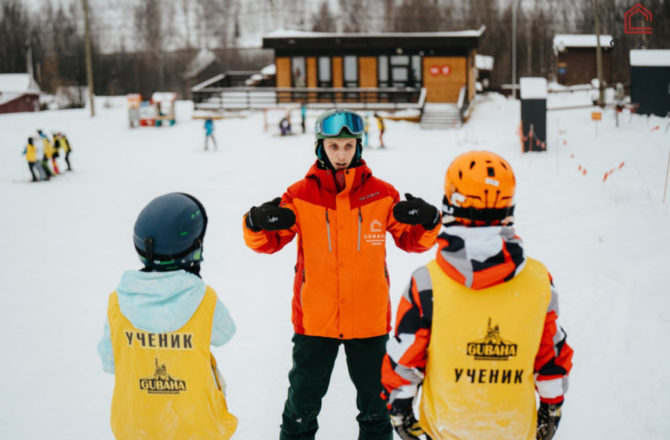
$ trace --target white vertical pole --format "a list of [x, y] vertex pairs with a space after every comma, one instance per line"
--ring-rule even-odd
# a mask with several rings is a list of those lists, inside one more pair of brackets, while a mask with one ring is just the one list
[[664, 188], [663, 203], [664, 205], [666, 198], [668, 182], [668, 177], [670, 173], [670, 152], [669, 150], [668, 159], [668, 165], [666, 171], [666, 175]]
[[512, 95], [515, 100], [516, 98], [516, 31], [517, 11], [518, 1], [514, 0], [513, 8], [512, 21]]

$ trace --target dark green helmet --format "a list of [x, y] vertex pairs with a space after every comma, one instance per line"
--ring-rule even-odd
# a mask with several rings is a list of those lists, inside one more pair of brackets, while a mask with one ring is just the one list
[[153, 199], [140, 213], [135, 223], [133, 238], [135, 248], [139, 255], [140, 259], [147, 269], [160, 271], [182, 269], [197, 273], [202, 257], [203, 241], [207, 224], [207, 216], [203, 205], [193, 196], [183, 193], [169, 193]]

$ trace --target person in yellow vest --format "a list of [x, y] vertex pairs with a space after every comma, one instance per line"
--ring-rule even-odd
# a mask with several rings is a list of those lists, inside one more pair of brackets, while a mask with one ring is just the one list
[[380, 114], [374, 113], [374, 116], [377, 122], [378, 129], [379, 133], [379, 136], [380, 148], [385, 148], [384, 142], [383, 141], [383, 137], [385, 130], [385, 124]]
[[54, 168], [53, 172], [49, 167], [49, 161], [52, 161], [53, 157], [53, 146], [47, 135], [43, 131], [38, 129], [37, 131], [40, 138], [42, 142], [43, 147], [42, 166], [47, 175], [50, 177], [58, 174]]
[[66, 162], [67, 166], [67, 171], [72, 171], [71, 164], [69, 158], [70, 155], [72, 150], [71, 145], [67, 137], [64, 133], [59, 133], [59, 137], [61, 142], [61, 145], [65, 152], [65, 156], [64, 158]]
[[29, 137], [27, 144], [23, 151], [23, 155], [25, 155], [29, 168], [30, 172], [32, 176], [32, 181], [39, 181], [39, 171], [37, 167], [37, 152], [32, 137]]
[[134, 227], [133, 241], [144, 269], [125, 272], [115, 292], [110, 295], [104, 332], [97, 349], [105, 371], [116, 375], [111, 412], [111, 427], [116, 439], [229, 439], [237, 429], [237, 419], [228, 411], [225, 396], [225, 385], [209, 345], [219, 346], [229, 341], [236, 329], [227, 308], [217, 298], [217, 293], [200, 278], [200, 267], [207, 217], [204, 207], [196, 198], [184, 193], [171, 193], [153, 199], [140, 213]]
[[[443, 227], [438, 238], [438, 251], [435, 259], [415, 271], [399, 303], [394, 334], [387, 344], [387, 352], [382, 365], [382, 381], [394, 428], [403, 440], [414, 440], [424, 434], [432, 440], [550, 440], [557, 429], [572, 363], [573, 351], [566, 341], [566, 335], [558, 322], [558, 296], [551, 277], [542, 263], [525, 255], [523, 244], [513, 229], [515, 178], [510, 164], [499, 155], [484, 151], [471, 151], [456, 158], [447, 169], [443, 205]], [[423, 387], [419, 406], [419, 420], [414, 419], [413, 404], [419, 386]], [[536, 391], [541, 405], [536, 411]]]
[[51, 156], [52, 166], [55, 174], [60, 174], [60, 171], [57, 160], [60, 156], [61, 143], [58, 137], [58, 133], [52, 133], [52, 158]]

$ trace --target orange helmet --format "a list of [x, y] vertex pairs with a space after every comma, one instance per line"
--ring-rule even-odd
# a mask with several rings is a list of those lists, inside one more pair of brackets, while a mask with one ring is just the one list
[[514, 207], [515, 176], [509, 163], [502, 157], [494, 153], [486, 151], [470, 151], [455, 158], [447, 169], [444, 187], [444, 207], [445, 215], [460, 223], [479, 226], [497, 224], [511, 224]]

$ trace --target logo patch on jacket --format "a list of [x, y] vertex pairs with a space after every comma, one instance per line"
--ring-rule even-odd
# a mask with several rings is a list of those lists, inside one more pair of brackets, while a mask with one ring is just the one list
[[374, 246], [383, 245], [385, 244], [385, 233], [381, 220], [376, 220], [371, 221], [369, 225], [369, 233], [365, 233], [363, 236], [366, 242]]
[[491, 318], [489, 317], [487, 329], [485, 337], [467, 344], [467, 356], [474, 356], [475, 360], [484, 360], [507, 361], [509, 357], [513, 357], [517, 355], [517, 344], [503, 339], [500, 335], [500, 330], [499, 325], [491, 326]]
[[167, 369], [165, 364], [159, 365], [157, 357], [155, 360], [155, 371], [153, 377], [141, 378], [139, 381], [140, 390], [145, 390], [150, 394], [178, 394], [183, 391], [186, 391], [186, 382], [183, 380], [174, 378], [167, 373]]

